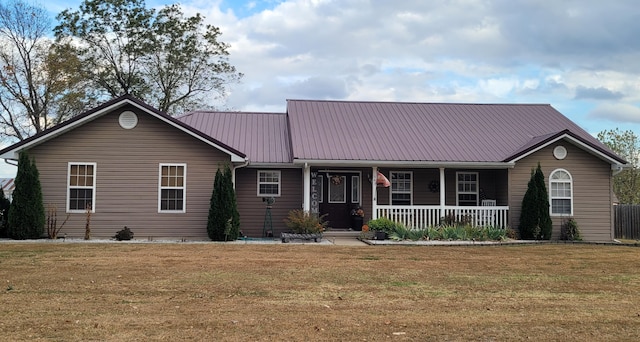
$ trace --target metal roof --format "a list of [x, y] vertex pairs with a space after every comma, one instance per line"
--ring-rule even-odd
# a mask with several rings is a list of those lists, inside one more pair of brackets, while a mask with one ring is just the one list
[[292, 159], [289, 133], [286, 114], [282, 113], [229, 112], [197, 111], [175, 118], [183, 123], [192, 127], [209, 136], [214, 137], [237, 150], [242, 151], [249, 159], [250, 163], [260, 163], [264, 164], [273, 163], [291, 163]]
[[300, 160], [404, 161], [459, 162], [505, 162], [541, 145], [545, 141], [564, 132], [570, 132], [571, 136], [608, 158], [624, 163], [623, 159], [616, 155], [594, 137], [567, 118], [548, 104], [455, 104], [433, 103], [365, 102], [300, 100], [288, 100], [287, 111], [289, 119], [293, 157]]
[[465, 104], [287, 100], [287, 113], [224, 112], [196, 111], [174, 119], [127, 94], [86, 112], [43, 132], [1, 150], [0, 157], [12, 159], [21, 150], [41, 143], [127, 104], [132, 105], [231, 155], [233, 162], [248, 161], [253, 164], [290, 164], [296, 162], [316, 161], [337, 164], [355, 163], [376, 165], [380, 163], [419, 164], [476, 163], [486, 165], [512, 163], [541, 148], [560, 139], [565, 139], [614, 164], [626, 164], [625, 160], [614, 153], [594, 137], [547, 104]]

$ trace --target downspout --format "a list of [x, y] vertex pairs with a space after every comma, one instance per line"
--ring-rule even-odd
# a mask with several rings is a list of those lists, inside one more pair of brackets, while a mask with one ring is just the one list
[[[613, 177], [614, 177], [625, 169], [624, 168], [621, 164], [616, 164], [611, 167], [613, 172], [612, 173], [611, 181], [612, 186], [610, 188], [610, 196], [611, 200], [615, 196], [613, 188]], [[610, 217], [611, 217], [610, 222], [610, 237], [611, 241], [618, 241], [616, 240], [615, 239], [615, 217], [614, 208], [612, 204], [611, 208]]]
[[235, 190], [236, 182], [236, 169], [246, 167], [249, 163], [249, 159], [245, 157], [245, 161], [241, 164], [232, 167], [232, 181], [234, 190]]
[[620, 164], [616, 164], [611, 166], [613, 171], [612, 176], [615, 176], [624, 170], [624, 167]]
[[[16, 166], [16, 167], [18, 166], [17, 161], [18, 160], [12, 159], [7, 159], [5, 158], [4, 160], [6, 164], [13, 165], [11, 166]], [[15, 164], [11, 163], [10, 160], [14, 161], [17, 163]]]

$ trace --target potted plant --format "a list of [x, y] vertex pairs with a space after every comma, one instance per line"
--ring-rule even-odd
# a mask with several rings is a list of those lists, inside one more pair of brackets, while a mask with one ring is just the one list
[[370, 220], [367, 225], [369, 226], [369, 230], [375, 232], [375, 240], [383, 240], [388, 238], [389, 234], [393, 232], [396, 226], [396, 222], [384, 217], [373, 220]]
[[327, 214], [323, 215], [312, 214], [307, 211], [297, 209], [289, 212], [288, 216], [284, 220], [285, 224], [291, 229], [291, 232], [285, 232], [281, 233], [282, 242], [288, 242], [292, 239], [296, 239], [313, 240], [317, 242], [322, 239], [322, 233], [328, 225], [328, 221], [324, 219]]
[[357, 231], [361, 231], [364, 221], [364, 211], [361, 206], [355, 206], [351, 211], [352, 224], [351, 229]]

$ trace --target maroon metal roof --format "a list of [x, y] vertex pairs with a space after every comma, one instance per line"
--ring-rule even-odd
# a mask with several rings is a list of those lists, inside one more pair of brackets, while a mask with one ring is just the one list
[[282, 113], [221, 112], [208, 111], [199, 111], [186, 114], [175, 119], [196, 129], [205, 134], [217, 139], [247, 155], [251, 163], [290, 163], [292, 160], [289, 134], [286, 114]]
[[297, 100], [288, 100], [287, 108], [291, 133], [291, 142], [294, 158], [304, 160], [410, 161], [459, 162], [502, 162], [523, 154], [549, 138], [563, 132], [570, 132], [572, 137], [616, 160], [624, 161], [591, 135], [549, 105], [545, 104], [452, 104], [430, 103], [363, 102]]

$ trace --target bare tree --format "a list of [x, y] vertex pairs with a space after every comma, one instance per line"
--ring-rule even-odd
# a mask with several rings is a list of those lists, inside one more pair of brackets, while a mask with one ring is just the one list
[[216, 27], [209, 25], [204, 25], [202, 17], [198, 14], [192, 17], [185, 18], [178, 5], [172, 5], [163, 8], [158, 13], [153, 24], [149, 44], [143, 67], [147, 78], [156, 86], [151, 88], [149, 96], [159, 109], [164, 111], [191, 110], [198, 108], [208, 107], [209, 101], [206, 97], [216, 96], [221, 97], [226, 96], [225, 89], [226, 84], [238, 81], [242, 77], [227, 60], [229, 45], [218, 41], [221, 31]]
[[161, 110], [169, 113], [201, 107], [207, 107], [212, 96], [224, 97], [226, 85], [239, 80], [242, 75], [227, 61], [228, 45], [217, 40], [221, 33], [217, 27], [205, 25], [202, 16], [185, 17], [178, 5], [167, 6], [159, 10], [147, 9], [144, 0], [84, 0], [76, 12], [68, 9], [57, 15], [60, 23], [54, 30], [58, 42], [74, 42], [87, 74], [92, 81], [94, 88], [112, 97], [131, 94], [148, 102]]
[[51, 20], [44, 9], [19, 0], [15, 0], [5, 4], [0, 4], [0, 138], [23, 140], [52, 126], [84, 109], [87, 104], [87, 88], [82, 85], [82, 76], [79, 71], [79, 60], [67, 47], [55, 45], [47, 36], [51, 28]]

